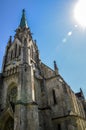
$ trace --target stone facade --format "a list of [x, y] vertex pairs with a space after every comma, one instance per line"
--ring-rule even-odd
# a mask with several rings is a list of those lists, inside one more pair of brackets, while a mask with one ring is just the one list
[[0, 130], [86, 130], [86, 102], [82, 91], [80, 88], [80, 92], [75, 94], [64, 80], [60, 75], [55, 61], [54, 62], [54, 71], [43, 63], [42, 62], [39, 57], [39, 51], [37, 46], [36, 41], [33, 40], [30, 29], [27, 24], [26, 18], [25, 15], [25, 11], [23, 10], [21, 21], [19, 27], [17, 28], [15, 36], [13, 42], [10, 36], [10, 38], [7, 44], [7, 45], [3, 61], [2, 71], [0, 75]]

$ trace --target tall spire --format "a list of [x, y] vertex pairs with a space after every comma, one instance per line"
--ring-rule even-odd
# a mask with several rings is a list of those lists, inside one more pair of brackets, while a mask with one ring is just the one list
[[28, 27], [26, 18], [25, 13], [25, 9], [22, 10], [22, 15], [20, 23], [20, 27], [23, 28], [24, 27]]

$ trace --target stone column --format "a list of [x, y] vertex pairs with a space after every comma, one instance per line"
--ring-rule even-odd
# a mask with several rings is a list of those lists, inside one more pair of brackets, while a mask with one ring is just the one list
[[17, 100], [15, 110], [14, 125], [14, 130], [39, 130], [39, 125], [38, 110], [38, 106], [35, 102], [35, 98], [33, 97], [35, 97], [34, 84], [34, 76], [32, 66], [30, 66], [26, 64], [22, 64], [21, 66], [20, 64], [20, 71], [19, 78], [19, 82], [18, 82], [19, 84]]
[[39, 130], [39, 123], [38, 110], [38, 105], [34, 102], [33, 102], [27, 105], [27, 118], [28, 122], [27, 120], [27, 126], [28, 130]]

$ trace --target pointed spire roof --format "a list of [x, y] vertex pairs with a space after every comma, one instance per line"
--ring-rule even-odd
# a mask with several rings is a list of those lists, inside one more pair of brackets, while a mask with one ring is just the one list
[[24, 27], [28, 27], [26, 17], [25, 13], [25, 9], [22, 10], [22, 15], [20, 23], [20, 27], [23, 28]]

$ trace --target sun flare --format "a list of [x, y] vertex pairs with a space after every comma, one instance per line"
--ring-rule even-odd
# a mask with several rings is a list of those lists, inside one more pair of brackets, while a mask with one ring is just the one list
[[76, 3], [74, 10], [74, 16], [79, 25], [80, 25], [84, 28], [86, 28], [86, 0], [79, 0], [78, 3]]

